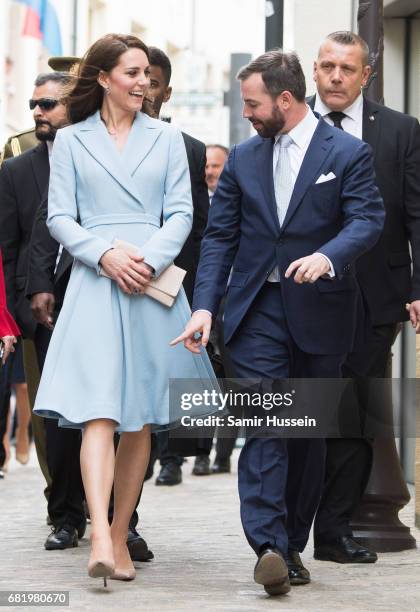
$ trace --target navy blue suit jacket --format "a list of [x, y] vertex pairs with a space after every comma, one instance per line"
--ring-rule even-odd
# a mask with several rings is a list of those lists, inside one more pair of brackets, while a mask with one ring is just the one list
[[[273, 268], [278, 264], [282, 278], [281, 285], [283, 304], [290, 333], [300, 349], [311, 354], [343, 354], [349, 352], [354, 345], [360, 305], [360, 294], [354, 273], [354, 261], [375, 244], [381, 234], [385, 215], [382, 199], [376, 186], [370, 146], [358, 139], [331, 126], [321, 119], [308, 148], [299, 173], [284, 222], [280, 229], [275, 201], [273, 175], [273, 140], [256, 136], [233, 148], [220, 178], [210, 209], [208, 224], [202, 244], [192, 310], [206, 309], [216, 315], [233, 265], [233, 270], [226, 297], [224, 319], [225, 342], [229, 342]], [[318, 251], [328, 256], [334, 266], [336, 279], [320, 279], [313, 284], [296, 284], [292, 278], [285, 279], [284, 274], [291, 261]], [[332, 172], [336, 178], [316, 185], [318, 178]]]

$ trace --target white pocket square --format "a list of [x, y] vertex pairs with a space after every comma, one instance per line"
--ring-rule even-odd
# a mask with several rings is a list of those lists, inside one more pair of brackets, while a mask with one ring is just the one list
[[335, 174], [333, 172], [329, 172], [327, 175], [321, 174], [317, 180], [315, 184], [320, 184], [331, 180], [336, 178]]

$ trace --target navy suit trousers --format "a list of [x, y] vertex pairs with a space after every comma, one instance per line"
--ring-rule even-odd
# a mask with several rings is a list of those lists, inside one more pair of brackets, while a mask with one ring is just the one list
[[[308, 540], [311, 526], [320, 498], [324, 476], [325, 454], [325, 441], [321, 439], [258, 438], [249, 436], [243, 448], [239, 460], [238, 473], [242, 523], [247, 540], [257, 554], [266, 545], [274, 546], [284, 554], [290, 549], [302, 551]], [[280, 284], [267, 282], [263, 286], [235, 334], [226, 347], [238, 378], [277, 379], [292, 377], [313, 378], [331, 378], [340, 377], [344, 355], [313, 355], [301, 352], [290, 335], [283, 307]]]

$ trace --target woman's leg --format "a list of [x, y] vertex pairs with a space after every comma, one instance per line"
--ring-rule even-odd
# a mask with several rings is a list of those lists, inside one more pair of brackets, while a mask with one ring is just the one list
[[109, 565], [113, 565], [113, 556], [112, 543], [108, 518], [108, 508], [114, 475], [115, 455], [113, 440], [115, 425], [115, 421], [108, 419], [95, 419], [87, 423], [84, 429], [81, 450], [81, 469], [86, 498], [89, 507], [91, 520], [91, 551], [90, 566], [95, 560], [108, 562]]
[[111, 529], [116, 569], [125, 571], [134, 569], [126, 544], [129, 522], [135, 507], [148, 464], [150, 453], [150, 426], [146, 425], [140, 432], [123, 432], [117, 450], [115, 471], [114, 490], [114, 514]]
[[14, 387], [16, 398], [17, 426], [16, 435], [16, 458], [20, 463], [25, 464], [29, 461], [29, 448], [30, 444], [29, 437], [29, 426], [31, 415], [27, 386], [27, 383], [15, 383]]
[[2, 438], [2, 443], [4, 451], [4, 460], [0, 464], [4, 472], [7, 472], [8, 468], [8, 464], [10, 460], [11, 456], [11, 442], [12, 420], [12, 416], [10, 402], [9, 405], [8, 410], [6, 418], [6, 430]]

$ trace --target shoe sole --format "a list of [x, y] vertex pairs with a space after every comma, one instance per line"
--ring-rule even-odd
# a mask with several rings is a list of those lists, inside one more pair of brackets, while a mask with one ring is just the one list
[[286, 579], [281, 583], [269, 585], [264, 585], [264, 588], [267, 594], [271, 596], [282, 595], [287, 594], [291, 589], [290, 583], [289, 583], [288, 579]]
[[111, 580], [117, 580], [126, 582], [131, 581], [133, 581], [136, 577], [136, 572], [132, 573], [128, 572], [123, 572], [115, 571], [110, 577]]
[[273, 595], [286, 594], [290, 589], [290, 585], [288, 575], [288, 569], [286, 563], [278, 554], [272, 553], [266, 553], [257, 564], [254, 571], [254, 579], [256, 583], [264, 586], [264, 588], [268, 594]]
[[182, 480], [180, 480], [176, 482], [162, 482], [156, 481], [155, 484], [157, 486], [175, 486], [182, 483]]
[[314, 559], [322, 561], [328, 561], [337, 563], [342, 564], [370, 564], [375, 563], [378, 559], [369, 559], [361, 560], [363, 559], [354, 560], [350, 560], [346, 557], [342, 557], [325, 552], [320, 552], [316, 551], [318, 552], [314, 552]]
[[197, 472], [193, 470], [192, 473], [192, 475], [201, 476], [211, 475], [212, 473], [211, 471], [205, 472]]
[[289, 576], [289, 581], [291, 586], [297, 586], [309, 584], [311, 582], [310, 578], [290, 578]]

